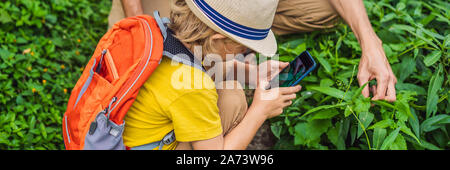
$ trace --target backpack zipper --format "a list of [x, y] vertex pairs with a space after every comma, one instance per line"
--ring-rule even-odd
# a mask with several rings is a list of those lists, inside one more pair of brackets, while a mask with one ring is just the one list
[[67, 115], [65, 115], [65, 127], [66, 133], [68, 140], [69, 145], [70, 143], [71, 142], [69, 133], [68, 128], [67, 119]]
[[[133, 82], [129, 88], [124, 91], [126, 89], [122, 89], [117, 93], [118, 95], [116, 96], [120, 96], [119, 100], [118, 100], [114, 106], [114, 107], [109, 109], [108, 114], [110, 114], [116, 107], [121, 101], [123, 98], [135, 84], [140, 77], [147, 66], [151, 57], [153, 45], [152, 33], [150, 27], [148, 23], [145, 19], [142, 19], [138, 18], [146, 24], [147, 28], [145, 33], [149, 35], [145, 36], [149, 38], [147, 39], [146, 44], [146, 48], [144, 49], [148, 49], [148, 39], [150, 39], [150, 49], [148, 55], [149, 55], [144, 66]], [[126, 82], [129, 83], [130, 83], [130, 81]]]

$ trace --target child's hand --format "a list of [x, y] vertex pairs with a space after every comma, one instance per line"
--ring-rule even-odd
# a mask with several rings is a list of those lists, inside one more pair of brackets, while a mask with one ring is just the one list
[[257, 110], [261, 113], [266, 117], [266, 119], [274, 117], [279, 115], [283, 112], [283, 108], [284, 108], [292, 104], [292, 100], [296, 98], [296, 93], [301, 90], [301, 86], [299, 85], [292, 87], [285, 87], [275, 88], [267, 90], [263, 87], [266, 87], [268, 83], [264, 81], [258, 84], [258, 86], [255, 92], [252, 105], [253, 109]]
[[273, 60], [268, 60], [258, 65], [258, 71], [257, 82], [262, 81], [269, 81], [273, 79], [281, 70], [289, 65], [289, 63], [288, 62], [284, 62]]

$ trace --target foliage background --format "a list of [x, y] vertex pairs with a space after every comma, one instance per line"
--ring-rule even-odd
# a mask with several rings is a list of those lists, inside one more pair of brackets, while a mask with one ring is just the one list
[[66, 108], [70, 92], [81, 74], [81, 71], [95, 49], [97, 42], [107, 30], [107, 17], [112, 3], [107, 0], [98, 1], [94, 0], [12, 0], [0, 2], [0, 150], [9, 149], [64, 149], [61, 127], [61, 120]]
[[[450, 15], [449, 2], [441, 0], [381, 0], [366, 0], [365, 5], [375, 30], [384, 43], [384, 48], [398, 80], [397, 89], [398, 99], [395, 103], [373, 102], [362, 97], [356, 79], [357, 66], [361, 52], [355, 37], [347, 25], [341, 24], [333, 29], [279, 38], [279, 52], [282, 60], [288, 61], [307, 48], [318, 61], [319, 68], [302, 82], [303, 89], [298, 98], [281, 116], [271, 120], [271, 130], [279, 140], [273, 149], [450, 149], [448, 130], [450, 130], [449, 67], [449, 22]], [[0, 2], [0, 150], [9, 149], [65, 149], [62, 140], [61, 121], [71, 89], [78, 79], [85, 64], [95, 48], [97, 42], [107, 30], [107, 17], [112, 2], [106, 0], [12, 0]]]

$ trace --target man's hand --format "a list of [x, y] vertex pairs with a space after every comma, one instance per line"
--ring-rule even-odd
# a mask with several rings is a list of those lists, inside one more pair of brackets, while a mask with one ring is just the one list
[[[395, 84], [397, 83], [397, 79], [393, 73], [389, 63], [386, 57], [380, 41], [378, 39], [379, 45], [369, 45], [370, 48], [363, 49], [362, 56], [359, 65], [359, 69], [357, 77], [360, 86], [362, 86], [367, 82], [371, 80], [376, 79], [378, 85], [373, 85], [370, 89], [373, 95], [372, 100], [386, 100], [392, 102], [396, 100], [396, 95]], [[365, 97], [369, 97], [369, 85], [368, 85], [363, 89], [362, 93]]]
[[[359, 66], [358, 79], [360, 86], [371, 80], [376, 79], [378, 85], [370, 87], [370, 91], [374, 94], [372, 100], [386, 100], [392, 102], [396, 100], [396, 96], [395, 85], [397, 81], [384, 52], [381, 41], [374, 31], [371, 25], [362, 0], [330, 0], [330, 2], [341, 16], [351, 28], [359, 42], [362, 50], [362, 55]], [[362, 93], [365, 97], [369, 97], [369, 87], [367, 86], [363, 89]]]
[[122, 0], [122, 4], [126, 17], [130, 17], [134, 16], [141, 15], [143, 14], [143, 10], [141, 2], [141, 0]]

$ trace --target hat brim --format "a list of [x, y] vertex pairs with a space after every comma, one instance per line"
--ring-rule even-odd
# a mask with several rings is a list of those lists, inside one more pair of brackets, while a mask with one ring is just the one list
[[274, 33], [273, 33], [271, 29], [268, 34], [264, 39], [260, 40], [253, 40], [240, 37], [227, 32], [222, 29], [218, 26], [210, 19], [190, 0], [186, 0], [186, 2], [189, 7], [194, 14], [203, 22], [212, 29], [219, 33], [224, 35], [237, 42], [265, 56], [270, 57], [271, 57], [276, 54], [277, 48], [277, 44]]

